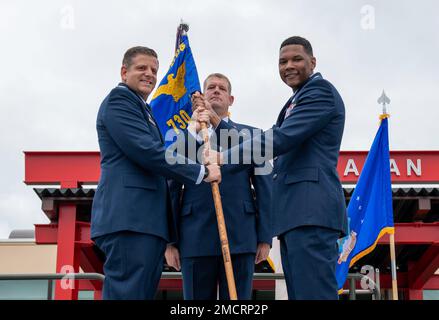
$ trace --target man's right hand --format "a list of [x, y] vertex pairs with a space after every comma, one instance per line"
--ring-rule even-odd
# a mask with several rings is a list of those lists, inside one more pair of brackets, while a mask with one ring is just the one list
[[191, 119], [189, 123], [189, 127], [194, 129], [197, 134], [201, 131], [201, 122], [205, 122], [207, 126], [210, 124], [210, 117], [209, 112], [200, 107], [199, 109], [194, 110]]
[[165, 254], [166, 263], [178, 271], [180, 271], [181, 267], [180, 262], [180, 258], [178, 249], [175, 246], [171, 245], [167, 245], [166, 249]]
[[209, 183], [211, 182], [215, 182], [220, 183], [221, 181], [221, 174], [220, 167], [216, 164], [210, 164], [206, 166], [209, 172], [209, 175], [204, 180], [204, 181]]

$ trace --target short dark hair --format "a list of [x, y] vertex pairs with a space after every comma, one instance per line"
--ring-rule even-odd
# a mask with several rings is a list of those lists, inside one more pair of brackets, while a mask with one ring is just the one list
[[302, 37], [298, 36], [292, 36], [283, 41], [280, 47], [281, 50], [284, 46], [291, 45], [302, 45], [305, 51], [308, 55], [313, 56], [313, 50], [310, 42], [306, 39]]
[[141, 54], [158, 58], [157, 54], [153, 49], [146, 47], [140, 46], [136, 46], [127, 50], [124, 55], [122, 63], [126, 68], [130, 67], [132, 63], [133, 58], [134, 58], [139, 54]]
[[218, 73], [213, 73], [209, 75], [208, 75], [204, 81], [203, 86], [204, 90], [206, 87], [207, 80], [213, 77], [214, 77], [226, 80], [226, 81], [228, 84], [228, 93], [231, 94], [232, 90], [232, 86], [230, 80], [224, 74]]

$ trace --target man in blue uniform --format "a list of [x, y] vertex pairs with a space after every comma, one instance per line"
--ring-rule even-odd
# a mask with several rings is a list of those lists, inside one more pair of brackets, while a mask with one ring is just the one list
[[[183, 190], [181, 184], [173, 183], [171, 190], [178, 214], [178, 243], [168, 246], [165, 255], [168, 265], [182, 270], [184, 298], [188, 300], [213, 299], [217, 299], [217, 288], [219, 288], [219, 300], [229, 299], [228, 290], [211, 187], [208, 183], [193, 185], [185, 184]], [[234, 174], [223, 174], [220, 190], [223, 209], [230, 249], [238, 299], [251, 299], [252, 283], [255, 265], [267, 258], [272, 240], [270, 207], [272, 175], [255, 175], [255, 168], [251, 167]], [[229, 107], [233, 104], [234, 98], [231, 93], [231, 83], [227, 77], [219, 73], [215, 73], [208, 76], [204, 82], [204, 95], [209, 103], [210, 121], [213, 127], [218, 127], [219, 122], [223, 122], [223, 128], [227, 126], [227, 132], [222, 133], [210, 131], [210, 140], [213, 148], [217, 146], [225, 150], [245, 139], [251, 138], [254, 128], [249, 126], [233, 122], [228, 115]], [[196, 139], [196, 151], [202, 146], [202, 138], [190, 128], [185, 139]], [[198, 115], [196, 110], [193, 119]], [[255, 195], [251, 192], [254, 186]]]
[[[337, 239], [347, 233], [347, 219], [344, 195], [336, 168], [344, 128], [345, 116], [344, 103], [336, 88], [319, 73], [313, 73], [316, 63], [311, 44], [303, 37], [290, 37], [281, 44], [279, 55], [279, 74], [284, 83], [293, 90], [293, 94], [281, 110], [276, 123], [270, 131], [246, 141], [222, 154], [227, 164], [237, 156], [251, 158], [255, 163], [255, 157], [251, 147], [258, 145], [265, 151], [266, 158], [274, 159], [272, 208], [274, 233], [280, 240], [282, 264], [285, 275], [289, 299], [338, 299], [335, 269], [338, 252]], [[235, 172], [250, 166], [241, 164], [223, 166], [222, 173]], [[217, 160], [216, 152], [211, 152], [212, 162]], [[222, 121], [216, 130], [221, 129]]]
[[204, 166], [199, 164], [169, 164], [163, 138], [146, 100], [156, 84], [159, 64], [155, 51], [145, 47], [133, 47], [125, 53], [121, 69], [122, 82], [108, 94], [100, 106], [97, 118], [97, 130], [101, 155], [101, 175], [92, 205], [91, 237], [106, 256], [104, 267], [105, 279], [103, 290], [103, 299], [153, 299], [157, 288], [163, 266], [163, 260], [166, 243], [175, 239], [175, 227], [172, 216], [168, 186], [165, 178], [173, 178], [189, 185], [209, 181], [220, 181], [219, 168], [215, 165]]

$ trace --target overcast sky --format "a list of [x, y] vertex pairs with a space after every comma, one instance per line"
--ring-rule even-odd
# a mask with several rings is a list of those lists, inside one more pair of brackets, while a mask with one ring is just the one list
[[127, 48], [137, 45], [150, 46], [158, 52], [160, 62], [159, 82], [167, 70], [173, 55], [176, 28], [182, 18], [190, 24], [189, 38], [201, 82], [208, 73], [219, 72], [226, 74], [232, 81], [235, 102], [230, 110], [233, 120], [266, 129], [274, 123], [281, 108], [292, 92], [279, 78], [277, 62], [280, 43], [289, 36], [302, 35], [311, 41], [317, 61], [317, 71], [334, 84], [344, 99], [346, 110], [346, 125], [341, 150], [368, 150], [377, 129], [380, 107], [376, 101], [384, 88], [390, 99], [390, 145], [392, 150], [439, 150], [437, 122], [439, 118], [438, 106], [439, 73], [436, 60], [439, 56], [439, 36], [438, 2], [434, 0], [405, 1], [397, 0], [346, 0], [262, 1], [258, 0], [178, 1], [151, 0], [137, 1], [73, 1], [34, 1], [0, 0], [0, 59], [1, 63], [0, 92], [1, 124], [0, 129], [0, 178], [0, 239], [7, 238], [13, 229], [32, 229], [34, 223], [48, 223], [41, 209], [41, 202], [30, 186], [24, 186], [24, 151], [51, 150], [98, 150], [95, 122], [99, 104], [109, 91], [120, 79], [119, 73], [122, 56]]

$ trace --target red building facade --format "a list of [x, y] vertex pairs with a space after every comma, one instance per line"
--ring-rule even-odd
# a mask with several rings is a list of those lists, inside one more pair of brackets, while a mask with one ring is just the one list
[[[94, 189], [86, 186], [97, 184], [100, 173], [100, 156], [98, 152], [25, 152], [25, 184], [30, 185], [53, 185], [55, 188], [38, 188], [34, 189], [42, 201], [42, 210], [50, 220], [49, 224], [35, 225], [35, 236], [37, 244], [57, 244], [57, 272], [66, 272], [65, 266], [72, 266], [75, 272], [79, 272], [79, 267], [85, 272], [102, 273], [102, 258], [90, 239], [90, 215]], [[392, 151], [391, 156], [391, 168], [398, 277], [398, 288], [403, 299], [410, 300], [422, 299], [424, 290], [439, 290], [439, 274], [435, 274], [439, 267], [439, 151]], [[365, 151], [345, 151], [340, 154], [338, 172], [343, 184], [347, 204], [348, 203], [367, 156]], [[377, 247], [374, 251], [357, 262], [353, 269], [357, 270], [361, 265], [370, 265], [380, 270], [380, 289], [391, 289], [389, 239], [387, 234], [379, 242]], [[63, 289], [58, 280], [55, 289], [55, 299], [77, 299], [79, 290], [94, 290], [96, 299], [101, 299], [102, 283], [98, 281], [82, 280], [76, 282], [73, 289]], [[160, 285], [161, 290], [181, 290], [181, 280], [162, 279]], [[274, 280], [255, 280], [253, 288], [274, 289]]]

